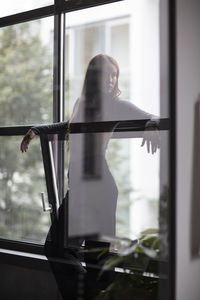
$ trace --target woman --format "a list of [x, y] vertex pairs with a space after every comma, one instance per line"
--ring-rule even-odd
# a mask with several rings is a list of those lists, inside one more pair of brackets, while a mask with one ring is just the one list
[[157, 129], [157, 122], [153, 120], [153, 116], [141, 110], [132, 103], [119, 99], [120, 91], [118, 87], [119, 69], [117, 62], [110, 56], [101, 54], [92, 58], [87, 69], [81, 95], [75, 104], [72, 115], [69, 122], [53, 123], [55, 124], [37, 126], [28, 131], [21, 143], [21, 151], [26, 152], [30, 142], [37, 134], [62, 133], [68, 133], [70, 158], [69, 169], [69, 190], [67, 195], [69, 212], [68, 221], [68, 232], [70, 237], [85, 236], [93, 234], [111, 236], [115, 235], [115, 217], [118, 191], [113, 177], [109, 170], [105, 156], [109, 140], [115, 129], [114, 123], [107, 123], [109, 127], [107, 132], [77, 134], [70, 134], [70, 124], [80, 122], [99, 122], [129, 120], [140, 120], [146, 119], [146, 129], [143, 135], [142, 147], [146, 142], [148, 152], [155, 153], [159, 145], [159, 137]]

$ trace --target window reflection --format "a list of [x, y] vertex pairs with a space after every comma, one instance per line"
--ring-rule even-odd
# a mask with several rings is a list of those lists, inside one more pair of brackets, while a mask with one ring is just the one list
[[[69, 168], [69, 236], [79, 236], [91, 234], [112, 236], [116, 236], [116, 213], [118, 193], [118, 188], [115, 181], [106, 159], [106, 152], [109, 147], [109, 142], [116, 127], [117, 123], [113, 124], [106, 123], [108, 133], [90, 133], [69, 135], [69, 155], [70, 159]], [[126, 120], [147, 120], [151, 120], [154, 116], [140, 109], [133, 104], [120, 98], [121, 92], [118, 85], [120, 70], [117, 61], [110, 56], [106, 55], [98, 54], [91, 59], [87, 68], [84, 80], [81, 94], [74, 106], [72, 116], [69, 120], [69, 127], [71, 123], [87, 123], [104, 122]], [[130, 190], [132, 187], [130, 180], [130, 170], [127, 170], [127, 164], [132, 173], [133, 172], [127, 157], [120, 161], [120, 169], [119, 171], [121, 176], [124, 168], [126, 173], [121, 181], [122, 190], [127, 188], [127, 182]], [[125, 206], [127, 205], [125, 212], [120, 211], [120, 215], [126, 214], [128, 226], [131, 212], [130, 200], [126, 193], [123, 197]], [[157, 141], [154, 143], [153, 131], [148, 134], [147, 145], [150, 142], [153, 152], [157, 150]], [[112, 157], [116, 157], [118, 151], [115, 151]], [[135, 177], [138, 177], [138, 168], [135, 173]], [[129, 238], [131, 230], [127, 228]], [[158, 191], [156, 195], [156, 200], [158, 200]], [[118, 221], [118, 226], [122, 218], [121, 217]], [[143, 229], [144, 229], [147, 224], [143, 224]], [[152, 131], [153, 125], [149, 125]], [[140, 137], [145, 136], [141, 132]], [[145, 128], [148, 129], [147, 123]]]
[[50, 219], [49, 214], [45, 214], [42, 210], [42, 206], [40, 193], [44, 191], [47, 196], [43, 165], [40, 149], [40, 143], [39, 139], [33, 143], [32, 148], [30, 151], [30, 156], [23, 156], [16, 150], [18, 150], [21, 137], [0, 137], [0, 188], [1, 192], [0, 199], [0, 237], [8, 239], [36, 243], [44, 243], [50, 223]]
[[[66, 16], [66, 120], [72, 113], [74, 104], [80, 96], [88, 61], [98, 53], [105, 53], [116, 59], [119, 65], [120, 71], [119, 81], [120, 99], [125, 100], [134, 105], [153, 115], [160, 116], [159, 63], [159, 1], [155, 1], [151, 4], [146, 1], [136, 1], [125, 1], [65, 14]], [[115, 139], [110, 140], [106, 151], [107, 163], [116, 183], [119, 194], [117, 204], [115, 234], [120, 237], [136, 237], [144, 230], [148, 228], [159, 228], [158, 220], [160, 185], [160, 159], [158, 151], [153, 157], [149, 157], [147, 153], [140, 147], [141, 139], [118, 139], [117, 135]], [[83, 142], [91, 151], [97, 151], [106, 135], [90, 134], [82, 138]], [[83, 159], [82, 165], [85, 170], [85, 178], [90, 172], [98, 178], [97, 168], [101, 173], [99, 160], [93, 161], [86, 155]], [[123, 108], [120, 114], [116, 115], [116, 120], [138, 119], [142, 118], [127, 112], [123, 114]], [[105, 116], [103, 105], [99, 110], [103, 117], [97, 120], [113, 120], [113, 115]], [[82, 122], [87, 121], [83, 118], [74, 121]], [[85, 150], [83, 145], [82, 151], [89, 152]], [[106, 106], [105, 110], [110, 111]], [[71, 136], [71, 140], [76, 138]], [[138, 217], [142, 215], [144, 218]]]
[[42, 20], [38, 20], [5, 27], [0, 29], [0, 102], [0, 126], [11, 125], [19, 125], [48, 122], [52, 120], [53, 85], [53, 75], [52, 77], [53, 68], [52, 64], [53, 60], [53, 16]]
[[[134, 295], [135, 281], [142, 276], [142, 283], [139, 288], [141, 292], [146, 292], [144, 277], [147, 277], [147, 285], [156, 298], [159, 272], [167, 271], [158, 270], [159, 258], [166, 260], [168, 251], [167, 202], [167, 182], [164, 190], [164, 180], [160, 176], [160, 154], [159, 147], [161, 138], [162, 158], [168, 158], [162, 146], [169, 143], [159, 132], [160, 126], [159, 101], [159, 54], [158, 17], [158, 1], [149, 4], [149, 1], [132, 1], [133, 6], [127, 1], [81, 11], [66, 14], [66, 108], [66, 121], [55, 124], [35, 126], [27, 133], [22, 142], [21, 150], [26, 151], [30, 142], [35, 135], [58, 134], [66, 137], [68, 149], [67, 155], [66, 192], [58, 211], [54, 211], [54, 217], [45, 244], [45, 253], [48, 258], [63, 297], [67, 298], [69, 292], [60, 274], [61, 269], [64, 274], [71, 272], [84, 275], [89, 269], [87, 263], [99, 263], [99, 249], [94, 260], [91, 253], [96, 247], [106, 247], [103, 259], [108, 271], [111, 256], [113, 260], [112, 270], [123, 262], [123, 267], [130, 270], [130, 279], [133, 284], [132, 296]], [[70, 264], [60, 266], [54, 261], [50, 261], [52, 256], [65, 257]], [[84, 250], [86, 267], [82, 265], [78, 255]], [[150, 288], [152, 277], [156, 278], [154, 288]], [[114, 278], [111, 286], [114, 291], [116, 282]], [[92, 16], [88, 22], [88, 15]], [[74, 293], [75, 288], [70, 286]], [[135, 276], [135, 271], [140, 273]]]

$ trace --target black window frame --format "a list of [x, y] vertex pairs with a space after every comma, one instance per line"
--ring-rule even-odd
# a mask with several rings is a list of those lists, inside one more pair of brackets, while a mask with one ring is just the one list
[[[176, 235], [175, 231], [176, 219], [176, 204], [175, 200], [176, 188], [176, 171], [175, 167], [176, 163], [176, 124], [175, 120], [176, 112], [176, 67], [175, 47], [176, 37], [175, 33], [176, 23], [175, 25], [176, 4], [176, 0], [167, 0], [165, 4], [166, 9], [165, 24], [167, 27], [165, 32], [168, 45], [168, 51], [167, 49], [168, 60], [167, 80], [169, 112], [170, 116], [169, 125], [170, 131], [169, 156], [169, 184], [170, 188], [169, 215], [169, 267], [170, 289], [170, 299], [175, 299], [175, 276], [176, 270], [175, 266], [176, 258]], [[63, 35], [65, 23], [64, 17], [65, 13], [110, 3], [121, 1], [124, 0], [70, 0], [55, 0], [54, 5], [47, 6], [0, 18], [0, 28], [8, 26], [51, 16], [54, 16], [54, 73], [53, 104], [53, 122], [61, 122], [64, 118], [64, 87], [61, 91], [60, 87], [64, 82], [64, 65], [62, 60], [61, 62], [61, 53], [64, 53]], [[0, 239], [0, 248], [19, 251], [41, 254], [43, 254], [43, 245], [39, 245], [5, 239]], [[32, 125], [24, 126], [17, 126], [6, 126], [0, 127], [0, 136], [22, 136], [30, 129]], [[64, 158], [64, 146], [62, 146], [56, 150], [58, 154], [56, 164], [60, 170], [58, 174], [59, 190], [59, 198], [61, 199], [64, 193], [62, 186], [64, 178], [63, 160]]]
[[[63, 0], [54, 0], [54, 5], [47, 6], [23, 12], [7, 16], [0, 18], [0, 28], [18, 24], [43, 18], [53, 16], [54, 18], [54, 42], [53, 65], [53, 122], [60, 122], [64, 120], [64, 105], [65, 93], [64, 89], [65, 75], [64, 71], [65, 33], [65, 13], [86, 8], [107, 4], [114, 2], [124, 1], [122, 0], [84, 0], [80, 1], [72, 0], [67, 1]], [[64, 196], [64, 163], [63, 165], [64, 157], [64, 144], [54, 147], [54, 156], [57, 179], [59, 199], [61, 201]], [[40, 245], [0, 238], [0, 248], [30, 252], [39, 254], [43, 252], [44, 245]], [[23, 136], [34, 124], [21, 126], [15, 125], [17, 126], [0, 126], [0, 136], [15, 136], [19, 135]]]

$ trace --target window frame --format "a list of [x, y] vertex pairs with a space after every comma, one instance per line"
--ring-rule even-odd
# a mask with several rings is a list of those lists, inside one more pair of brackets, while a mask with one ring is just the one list
[[[0, 18], [0, 28], [18, 24], [43, 18], [53, 16], [54, 18], [54, 42], [53, 65], [53, 122], [60, 122], [64, 120], [64, 102], [65, 96], [64, 85], [65, 79], [64, 64], [65, 42], [65, 13], [101, 5], [122, 1], [124, 0], [80, 0], [82, 1], [71, 0], [67, 1], [63, 0], [55, 0], [54, 5], [47, 6], [7, 16]], [[41, 254], [44, 253], [44, 245], [36, 244], [14, 240], [10, 240], [5, 238], [0, 238], [0, 248], [19, 251]], [[54, 161], [57, 175], [58, 191], [60, 202], [64, 196], [64, 163], [63, 165], [64, 157], [64, 144], [54, 148]], [[0, 126], [0, 136], [23, 136], [35, 124], [25, 125], [15, 125], [9, 126]]]
[[[169, 299], [175, 299], [175, 289], [176, 283], [175, 279], [176, 269], [176, 234], [175, 230], [176, 222], [176, 204], [175, 200], [176, 190], [176, 171], [175, 167], [176, 163], [176, 87], [176, 59], [175, 52], [176, 36], [175, 32], [176, 24], [176, 8], [176, 1], [172, 0], [162, 1], [165, 10], [162, 11], [164, 15], [164, 24], [165, 28], [163, 37], [167, 39], [167, 54], [168, 66], [166, 82], [164, 84], [168, 89], [168, 100], [170, 119], [170, 124], [169, 163], [169, 184], [170, 188], [169, 215], [169, 282], [170, 286], [169, 295]], [[64, 24], [62, 14], [73, 11], [100, 5], [121, 1], [124, 0], [83, 0], [79, 1], [73, 0], [66, 1], [62, 0], [54, 0], [56, 4], [0, 18], [0, 28], [20, 23], [50, 16], [54, 16], [55, 20], [54, 25], [54, 78], [53, 105], [54, 114], [53, 119], [54, 122], [60, 122], [64, 117], [64, 108], [62, 113], [60, 108], [64, 106], [64, 92], [57, 88], [64, 79], [64, 74], [61, 70], [60, 52], [62, 43], [61, 34], [63, 32]], [[33, 253], [43, 254], [43, 245], [39, 245], [4, 239], [0, 239], [0, 248]], [[0, 136], [9, 136], [24, 135], [31, 126], [17, 126], [0, 127]], [[64, 171], [62, 169], [58, 176], [59, 182], [63, 182]], [[57, 163], [62, 164], [63, 158], [63, 147], [59, 151], [59, 155], [62, 159]], [[59, 193], [60, 197], [64, 194], [59, 186]]]

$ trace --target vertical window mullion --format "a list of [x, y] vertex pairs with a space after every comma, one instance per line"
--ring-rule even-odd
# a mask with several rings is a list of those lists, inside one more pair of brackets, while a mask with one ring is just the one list
[[[54, 23], [54, 82], [53, 117], [53, 122], [62, 122], [64, 119], [64, 84], [65, 78], [64, 69], [65, 71], [64, 63], [65, 29], [65, 17], [64, 13], [55, 15]], [[64, 143], [60, 141], [60, 142], [55, 143], [53, 150], [54, 152], [54, 157], [57, 179], [58, 193], [60, 202], [62, 201], [64, 194]]]

